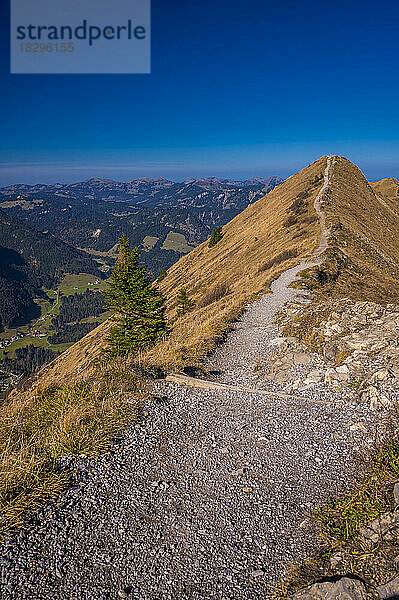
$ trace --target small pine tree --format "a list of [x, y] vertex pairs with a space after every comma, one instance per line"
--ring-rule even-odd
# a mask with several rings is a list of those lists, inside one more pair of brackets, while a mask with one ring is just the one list
[[139, 266], [139, 248], [130, 248], [128, 237], [122, 236], [119, 240], [119, 256], [108, 282], [108, 289], [103, 292], [107, 306], [115, 312], [112, 318], [114, 324], [107, 339], [110, 347], [109, 352], [113, 356], [123, 355], [150, 347], [168, 331], [165, 318], [165, 299], [155, 287], [151, 285], [151, 280], [144, 266]]
[[220, 226], [213, 229], [208, 245], [210, 248], [214, 246], [221, 240], [223, 236], [222, 231], [222, 226], [221, 228]]
[[311, 185], [315, 185], [321, 181], [324, 177], [323, 173], [322, 173], [318, 176], [319, 175], [315, 175], [315, 176], [311, 183], [313, 184]]
[[158, 278], [158, 282], [160, 282], [166, 277], [167, 273], [167, 269], [163, 268], [162, 268], [159, 274]]
[[178, 294], [177, 299], [177, 318], [182, 316], [193, 309], [196, 303], [191, 299], [189, 297], [185, 288], [181, 288]]

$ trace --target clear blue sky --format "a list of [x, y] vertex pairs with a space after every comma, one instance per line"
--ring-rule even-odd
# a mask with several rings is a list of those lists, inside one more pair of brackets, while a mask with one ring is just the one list
[[163, 176], [178, 180], [191, 176], [213, 175], [237, 178], [277, 174], [285, 177], [325, 153], [343, 154], [358, 164], [370, 179], [399, 175], [399, 2], [383, 0], [370, 2], [349, 0], [328, 2], [275, 0], [152, 0], [152, 75], [9, 75], [8, 7], [6, 0], [2, 4], [2, 26], [0, 64], [1, 88], [0, 183], [72, 181], [92, 176], [109, 177], [125, 180], [141, 176]]

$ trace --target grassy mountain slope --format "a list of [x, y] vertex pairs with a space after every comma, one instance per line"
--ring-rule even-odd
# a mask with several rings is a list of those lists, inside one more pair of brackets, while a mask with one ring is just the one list
[[331, 232], [330, 245], [323, 268], [317, 270], [317, 290], [328, 297], [348, 297], [354, 300], [372, 300], [378, 302], [399, 302], [399, 213], [395, 209], [395, 196], [398, 188], [393, 179], [386, 179], [371, 185], [356, 166], [343, 157], [337, 157], [334, 164], [332, 182], [327, 194], [327, 200], [324, 205], [328, 226]]
[[[170, 318], [174, 317], [176, 310], [176, 297], [180, 288], [185, 287], [188, 293], [196, 302], [195, 310], [177, 320], [170, 338], [141, 358], [145, 365], [170, 369], [197, 363], [200, 357], [212, 348], [217, 339], [251, 299], [260, 294], [268, 291], [270, 283], [282, 272], [297, 262], [299, 258], [310, 254], [317, 245], [319, 237], [319, 225], [313, 206], [314, 200], [322, 184], [326, 161], [325, 156], [293, 176], [262, 198], [248, 207], [223, 228], [223, 239], [213, 248], [208, 248], [208, 242], [204, 242], [170, 268], [166, 277], [160, 284], [160, 289], [168, 297], [168, 313]], [[86, 372], [99, 355], [109, 326], [106, 322], [70, 348], [40, 373], [39, 380], [41, 385], [47, 385], [57, 381], [62, 381], [73, 372]]]
[[223, 228], [223, 238], [215, 247], [209, 248], [207, 242], [203, 243], [169, 269], [167, 277], [159, 285], [168, 300], [169, 313], [173, 315], [176, 309], [176, 296], [180, 288], [184, 287], [197, 304], [194, 310], [178, 320], [169, 339], [144, 357], [147, 364], [163, 365], [167, 369], [179, 368], [184, 365], [197, 364], [201, 357], [212, 348], [231, 322], [239, 315], [247, 303], [268, 290], [271, 282], [283, 271], [297, 263], [300, 258], [310, 254], [318, 244], [319, 234], [319, 225], [314, 208], [314, 200], [322, 184], [326, 161], [323, 157], [287, 180], [273, 191], [247, 208]]

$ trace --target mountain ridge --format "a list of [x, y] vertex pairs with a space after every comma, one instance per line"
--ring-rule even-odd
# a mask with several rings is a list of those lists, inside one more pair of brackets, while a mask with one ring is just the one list
[[[141, 357], [139, 362], [146, 368], [161, 368], [167, 371], [200, 364], [202, 357], [212, 349], [231, 323], [251, 300], [268, 291], [272, 282], [284, 271], [312, 253], [320, 236], [320, 223], [314, 207], [314, 201], [321, 187], [328, 157], [322, 157], [292, 176], [265, 196], [250, 205], [223, 228], [223, 238], [213, 249], [208, 248], [207, 242], [202, 243], [172, 266], [159, 286], [167, 298], [168, 314], [172, 317], [175, 313], [177, 292], [183, 286], [196, 303], [195, 311], [179, 319], [169, 338]], [[387, 225], [399, 232], [399, 221], [381, 204], [375, 212], [376, 201], [371, 186], [358, 168], [345, 158], [336, 156], [331, 185], [327, 188], [322, 206], [329, 232], [328, 247], [324, 252], [321, 266], [305, 269], [297, 283], [317, 294], [361, 299], [366, 297], [386, 302], [395, 300], [399, 286], [399, 272], [393, 275], [383, 258], [375, 262], [377, 254], [372, 245], [385, 247], [396, 261], [397, 252], [385, 234]], [[85, 373], [99, 356], [104, 345], [109, 325], [106, 321], [69, 349], [43, 370], [40, 376], [45, 384], [61, 380], [72, 372]]]
[[169, 180], [163, 177], [141, 177], [124, 181], [98, 177], [92, 177], [80, 181], [63, 184], [58, 182], [53, 184], [14, 184], [0, 188], [0, 196], [8, 196], [20, 192], [29, 195], [37, 192], [57, 190], [56, 192], [74, 190], [85, 185], [91, 185], [105, 184], [114, 188], [120, 191], [131, 192], [143, 185], [155, 185], [159, 189], [182, 185], [194, 184], [207, 187], [211, 185], [218, 186], [226, 185], [230, 187], [246, 187], [254, 185], [267, 185], [271, 182], [276, 182], [280, 183], [284, 180], [277, 176], [270, 176], [265, 178], [259, 177], [254, 177], [244, 180], [231, 180], [227, 178], [210, 177], [188, 178], [182, 181], [175, 181]]

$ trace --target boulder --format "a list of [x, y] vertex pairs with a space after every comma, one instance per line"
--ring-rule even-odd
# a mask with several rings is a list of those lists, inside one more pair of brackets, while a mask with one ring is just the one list
[[374, 372], [370, 379], [371, 384], [372, 383], [376, 383], [384, 381], [392, 377], [392, 375], [389, 369], [385, 368], [381, 369], [377, 370], [379, 371]]
[[282, 369], [283, 370], [279, 370], [273, 374], [273, 381], [276, 383], [285, 383], [290, 380], [292, 376], [290, 371]]
[[363, 541], [369, 544], [376, 544], [383, 539], [387, 541], [398, 539], [399, 529], [399, 513], [394, 512], [392, 513], [386, 513], [381, 515], [360, 529], [359, 534]]
[[333, 361], [340, 351], [340, 348], [337, 342], [333, 341], [330, 341], [325, 343], [323, 349], [323, 354], [326, 360]]
[[377, 591], [381, 600], [386, 600], [390, 599], [391, 600], [395, 598], [399, 598], [399, 575], [389, 581], [387, 584], [381, 585], [377, 587]]
[[312, 369], [308, 374], [304, 382], [305, 385], [322, 382], [324, 378], [324, 373], [322, 370], [318, 369]]
[[347, 365], [342, 365], [336, 368], [327, 368], [325, 375], [325, 382], [328, 383], [338, 382], [342, 383], [347, 381], [350, 377], [350, 373], [349, 369]]
[[293, 600], [367, 600], [365, 585], [359, 580], [347, 577], [343, 577], [335, 581], [329, 581], [317, 583], [300, 590], [290, 597]]
[[312, 358], [308, 353], [302, 352], [296, 352], [293, 357], [293, 361], [295, 365], [307, 365], [311, 362]]

